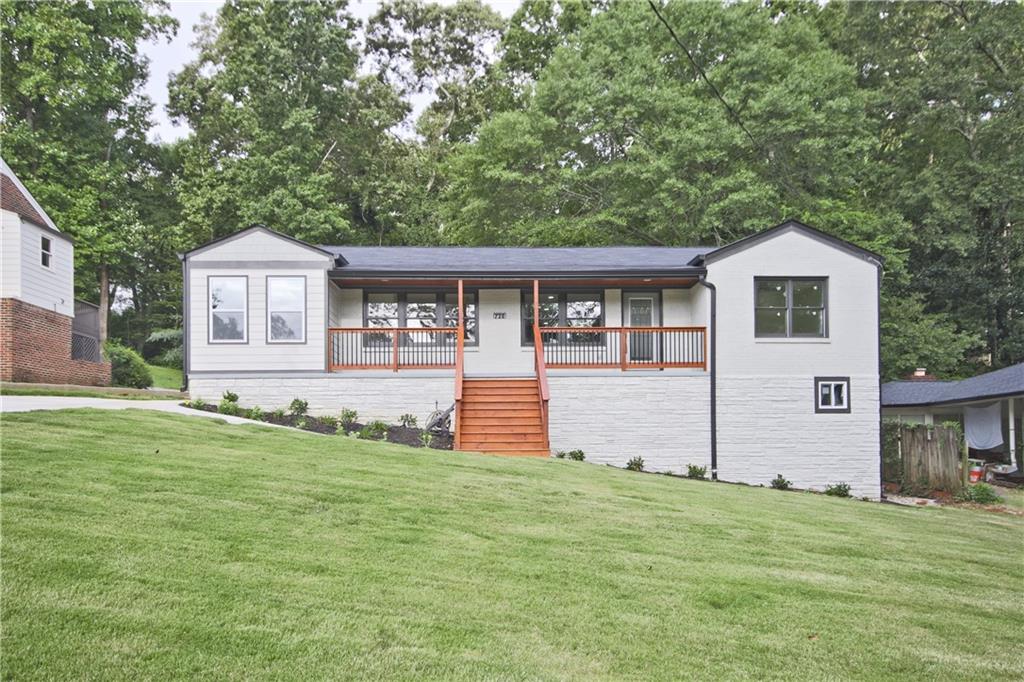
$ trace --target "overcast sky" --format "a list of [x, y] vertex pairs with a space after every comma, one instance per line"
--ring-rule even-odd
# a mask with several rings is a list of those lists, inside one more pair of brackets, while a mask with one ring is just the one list
[[[222, 3], [221, 0], [171, 0], [169, 13], [176, 18], [180, 24], [177, 34], [169, 43], [165, 40], [144, 45], [143, 52], [150, 60], [150, 77], [146, 87], [146, 92], [156, 105], [153, 115], [155, 124], [149, 135], [152, 140], [171, 141], [187, 135], [187, 127], [174, 125], [167, 115], [165, 108], [168, 100], [167, 85], [170, 74], [179, 71], [182, 66], [193, 59], [195, 52], [191, 45], [195, 39], [194, 27], [200, 20], [203, 14], [214, 14]], [[364, 21], [373, 14], [379, 4], [378, 0], [354, 0], [350, 5], [350, 11], [356, 17]], [[510, 17], [519, 5], [519, 0], [484, 0], [504, 17]], [[430, 101], [429, 95], [412, 102], [416, 111], [421, 111]], [[447, 4], [452, 0], [440, 0]]]

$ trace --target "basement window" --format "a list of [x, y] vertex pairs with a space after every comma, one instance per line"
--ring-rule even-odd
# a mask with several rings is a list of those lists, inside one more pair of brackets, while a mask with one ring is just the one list
[[52, 243], [51, 239], [45, 236], [41, 236], [41, 265], [46, 268], [51, 268], [52, 250]]
[[815, 413], [850, 413], [850, 377], [815, 377]]

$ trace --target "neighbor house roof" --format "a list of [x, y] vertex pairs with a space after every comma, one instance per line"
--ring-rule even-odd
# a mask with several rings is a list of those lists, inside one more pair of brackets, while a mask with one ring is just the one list
[[714, 247], [681, 248], [677, 247], [572, 247], [559, 248], [537, 247], [379, 247], [349, 246], [325, 246], [321, 248], [345, 259], [346, 263], [335, 270], [336, 274], [347, 276], [416, 275], [428, 276], [456, 272], [467, 275], [497, 276], [504, 275], [528, 276], [534, 274], [586, 275], [593, 274], [696, 275], [704, 269], [689, 262]]
[[59, 230], [42, 207], [20, 181], [10, 167], [0, 157], [0, 208], [10, 211], [31, 222], [47, 231], [70, 241], [70, 237]]
[[959, 381], [898, 381], [888, 382], [882, 385], [881, 399], [883, 407], [906, 407], [957, 403], [1020, 395], [1024, 395], [1024, 362], [1015, 365]]

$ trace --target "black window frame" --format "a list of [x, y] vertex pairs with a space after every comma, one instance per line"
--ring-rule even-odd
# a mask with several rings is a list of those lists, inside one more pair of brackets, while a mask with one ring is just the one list
[[[829, 339], [829, 278], [825, 276], [802, 276], [794, 277], [772, 276], [755, 276], [753, 283], [754, 338], [768, 338]], [[804, 333], [793, 333], [793, 309], [817, 309], [804, 306], [793, 306], [793, 282], [809, 282], [822, 283], [822, 305], [820, 309], [822, 314], [821, 333], [808, 334]], [[784, 334], [759, 332], [757, 326], [757, 314], [759, 310], [783, 310], [779, 307], [758, 306], [758, 285], [762, 282], [786, 282], [786, 330]]]
[[[597, 327], [605, 327], [607, 310], [604, 289], [560, 289], [543, 291], [541, 295], [556, 295], [558, 299], [558, 322], [557, 327], [569, 327], [567, 311], [567, 299], [570, 294], [582, 294], [589, 295], [596, 294], [601, 306], [601, 311], [598, 321]], [[532, 315], [528, 318], [527, 311], [532, 311], [533, 299], [533, 289], [521, 289], [520, 317], [521, 327], [521, 345], [525, 347], [534, 345], [532, 325]], [[603, 334], [586, 334], [585, 341], [573, 340], [570, 335], [560, 335], [560, 342], [581, 345], [601, 345], [605, 343]], [[584, 330], [588, 327], [579, 327]]]
[[[435, 322], [438, 328], [451, 329], [445, 323], [447, 305], [444, 298], [453, 294], [457, 295], [457, 290], [448, 289], [423, 291], [412, 289], [372, 288], [364, 288], [362, 299], [362, 321], [363, 327], [369, 327], [368, 302], [370, 294], [393, 294], [396, 298], [397, 308], [397, 328], [405, 328], [407, 320], [407, 306], [409, 294], [420, 294], [433, 295], [435, 299]], [[463, 340], [465, 346], [474, 347], [478, 346], [480, 337], [479, 302], [479, 291], [475, 289], [464, 289], [464, 297], [473, 296], [474, 315], [465, 314], [465, 320], [473, 319], [476, 323], [472, 328], [475, 333], [475, 338]], [[388, 327], [381, 327], [382, 331], [386, 331]], [[457, 304], [451, 307], [457, 309]], [[430, 329], [423, 327], [425, 331]], [[456, 336], [452, 335], [453, 341]]]
[[[824, 376], [814, 378], [814, 402], [816, 414], [847, 414], [851, 412], [852, 399], [851, 392], [851, 381], [849, 376]], [[844, 407], [824, 406], [821, 403], [821, 388], [822, 384], [843, 384], [845, 393], [845, 403]]]
[[52, 249], [52, 238], [45, 235], [41, 235], [40, 248], [40, 260], [41, 266], [47, 269], [52, 269], [53, 250]]

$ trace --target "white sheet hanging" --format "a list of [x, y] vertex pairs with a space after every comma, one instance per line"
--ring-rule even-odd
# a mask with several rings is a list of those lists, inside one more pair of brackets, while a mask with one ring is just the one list
[[984, 406], [976, 407], [964, 406], [965, 435], [968, 445], [972, 448], [980, 450], [991, 449], [1003, 444], [1001, 416], [1001, 403], [997, 402]]

